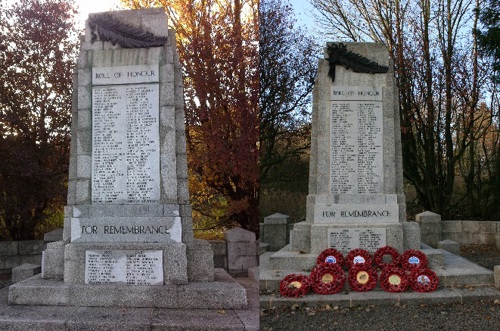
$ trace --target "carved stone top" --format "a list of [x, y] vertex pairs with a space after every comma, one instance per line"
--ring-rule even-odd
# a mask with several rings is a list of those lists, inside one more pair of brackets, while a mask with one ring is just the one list
[[109, 13], [103, 13], [101, 14], [97, 14], [89, 15], [89, 25], [91, 30], [92, 36], [91, 42], [96, 41], [98, 37], [101, 41], [110, 41], [113, 45], [117, 44], [124, 48], [146, 48], [163, 46], [167, 41], [167, 37], [160, 37], [128, 24], [122, 22], [118, 20]]
[[346, 69], [350, 69], [354, 72], [359, 73], [387, 73], [389, 68], [387, 66], [383, 66], [376, 63], [363, 56], [347, 50], [346, 46], [342, 42], [337, 44], [332, 44], [328, 45], [327, 51], [329, 56], [328, 60], [329, 64], [329, 70], [328, 74], [332, 79], [332, 83], [335, 79], [335, 65], [343, 65]]

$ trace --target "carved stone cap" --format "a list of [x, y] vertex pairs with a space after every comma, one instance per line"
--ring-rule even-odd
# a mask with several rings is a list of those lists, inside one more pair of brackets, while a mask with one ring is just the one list
[[361, 55], [348, 50], [345, 44], [341, 43], [328, 43], [326, 51], [327, 53], [327, 59], [329, 63], [329, 71], [328, 75], [332, 78], [332, 82], [335, 81], [335, 66], [340, 65], [357, 73], [371, 73], [373, 74], [388, 73], [389, 67], [381, 65]]
[[101, 41], [108, 41], [123, 48], [146, 48], [163, 46], [168, 40], [168, 29], [166, 20], [166, 16], [162, 8], [156, 9], [117, 11], [90, 14], [88, 20], [88, 26], [87, 34], [90, 38], [89, 42], [93, 43], [98, 40]]

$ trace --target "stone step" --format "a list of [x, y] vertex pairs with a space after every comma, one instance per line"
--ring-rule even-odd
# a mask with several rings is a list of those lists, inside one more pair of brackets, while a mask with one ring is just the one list
[[144, 308], [96, 307], [63, 306], [13, 305], [7, 305], [8, 287], [0, 289], [0, 330], [26, 330], [49, 331], [82, 330], [187, 330], [199, 331], [212, 330], [259, 331], [258, 285], [249, 279], [236, 279], [252, 296], [247, 309], [171, 309], [154, 307]]
[[13, 285], [9, 287], [9, 304], [16, 305], [25, 305], [54, 306], [58, 305], [96, 307], [117, 307], [128, 308], [141, 307], [145, 308], [149, 307], [185, 309], [244, 309], [247, 305], [246, 290], [239, 284], [223, 269], [215, 269], [215, 282], [191, 282], [185, 285], [168, 285], [154, 286], [142, 285], [130, 286], [110, 284], [102, 285], [74, 284], [67, 284], [62, 281], [42, 279], [40, 274]]
[[443, 267], [444, 265], [444, 258], [441, 250], [431, 248], [429, 249], [421, 249], [421, 250], [427, 257], [428, 261], [428, 265], [430, 268], [439, 267]]
[[[455, 255], [441, 249], [434, 249], [424, 248], [422, 251], [430, 253], [429, 257], [430, 268], [435, 272], [439, 279], [439, 287], [474, 286], [490, 286], [494, 284], [493, 271], [487, 269], [477, 265], [470, 261], [460, 256]], [[303, 268], [292, 268], [291, 266], [297, 262], [303, 261], [304, 257], [296, 253], [294, 258], [292, 252], [280, 252], [274, 253], [268, 253], [261, 255], [260, 260], [261, 265], [260, 272], [260, 286], [261, 290], [279, 292], [279, 282], [288, 274], [296, 273], [309, 274], [308, 270]], [[278, 264], [272, 259], [281, 260], [282, 263], [278, 266], [284, 266], [288, 268], [277, 269], [273, 267]], [[284, 256], [293, 257], [287, 261]], [[348, 284], [344, 290], [349, 290]], [[378, 284], [377, 289], [382, 290]]]
[[[270, 269], [279, 270], [289, 270], [293, 269], [298, 270], [311, 270], [316, 264], [317, 254], [299, 254], [289, 249], [289, 244], [282, 249], [272, 254], [269, 258]], [[443, 267], [443, 250], [433, 248], [422, 243], [422, 247], [421, 251], [428, 257], [428, 264], [431, 268], [436, 267]]]
[[343, 308], [373, 305], [382, 306], [411, 305], [430, 304], [441, 304], [460, 303], [483, 300], [495, 300], [500, 299], [500, 291], [492, 286], [484, 286], [480, 287], [456, 288], [445, 287], [429, 293], [410, 292], [396, 293], [391, 293], [383, 291], [356, 292], [342, 293], [330, 295], [322, 295], [311, 292], [303, 297], [298, 299], [266, 294], [261, 294], [260, 299], [260, 309], [270, 309], [283, 306], [292, 306], [298, 304], [302, 307], [320, 307], [328, 304], [332, 308], [336, 306]]
[[289, 270], [293, 269], [297, 270], [308, 271], [312, 269], [316, 265], [317, 255], [315, 254], [303, 254], [293, 251], [289, 251], [289, 244], [282, 249], [276, 252], [269, 257], [269, 261], [270, 269], [279, 270]]
[[41, 266], [39, 265], [26, 263], [12, 269], [12, 283], [16, 283], [32, 277], [37, 274], [41, 273]]

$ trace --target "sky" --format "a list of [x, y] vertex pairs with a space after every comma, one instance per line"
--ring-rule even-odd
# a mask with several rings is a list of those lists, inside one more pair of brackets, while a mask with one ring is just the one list
[[319, 45], [325, 44], [328, 41], [332, 41], [324, 35], [324, 33], [320, 32], [318, 26], [315, 21], [313, 14], [316, 10], [309, 2], [308, 0], [288, 0], [292, 6], [294, 10], [296, 22], [296, 26], [302, 27], [307, 29], [307, 35], [312, 35]]
[[293, 6], [295, 14], [295, 18], [297, 19], [297, 24], [300, 26], [305, 26], [307, 29], [312, 30], [314, 29], [315, 25], [312, 13], [314, 9], [310, 3], [306, 0], [288, 0], [291, 5]]
[[[79, 9], [80, 13], [78, 20], [79, 27], [83, 28], [85, 20], [88, 18], [88, 14], [98, 12], [107, 11], [115, 6], [115, 4], [120, 3], [120, 0], [76, 0], [75, 2]], [[6, 0], [7, 4], [12, 4], [18, 2], [18, 0]]]
[[79, 23], [83, 28], [85, 20], [88, 18], [88, 14], [91, 13], [107, 11], [114, 7], [114, 5], [121, 2], [118, 0], [76, 0], [75, 2], [79, 8], [80, 14], [79, 19]]
[[[80, 12], [79, 20], [79, 24], [83, 27], [84, 23], [87, 18], [89, 13], [101, 12], [109, 10], [121, 1], [119, 0], [75, 0]], [[313, 30], [315, 26], [314, 21], [312, 15], [313, 8], [307, 0], [288, 0], [294, 9], [298, 25], [304, 26], [310, 30]], [[7, 3], [12, 3], [17, 2], [17, 0], [7, 0]]]
[[[288, 0], [293, 7], [296, 17], [298, 25], [304, 26], [310, 30], [314, 29], [314, 21], [312, 15], [313, 8], [307, 0]], [[75, 0], [80, 9], [81, 15], [81, 21], [84, 22], [87, 17], [89, 13], [97, 12], [106, 11], [113, 7], [115, 3], [119, 3], [119, 0]]]

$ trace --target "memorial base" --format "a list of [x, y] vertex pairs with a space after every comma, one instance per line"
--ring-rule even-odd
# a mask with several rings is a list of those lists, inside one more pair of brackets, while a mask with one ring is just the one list
[[326, 249], [332, 247], [345, 254], [354, 249], [359, 248], [364, 249], [373, 254], [379, 248], [385, 246], [392, 246], [402, 253], [403, 249], [403, 232], [401, 223], [391, 224], [369, 224], [357, 225], [335, 224], [313, 224], [311, 227], [311, 253], [317, 255]]
[[[187, 272], [186, 244], [136, 243], [70, 243], [65, 246], [65, 257], [64, 278], [65, 282], [73, 284], [95, 284], [111, 282], [119, 282], [120, 275], [114, 271], [120, 271], [124, 283], [133, 281], [136, 286], [138, 280], [126, 274], [139, 274], [150, 273], [152, 276], [143, 276], [143, 285], [168, 284], [184, 284], [188, 283]], [[147, 259], [136, 266], [129, 272], [125, 266], [109, 266], [111, 259], [102, 259], [103, 253], [116, 256], [111, 260], [115, 263], [122, 259], [126, 263], [125, 259], [131, 260], [136, 259]], [[101, 256], [100, 262], [88, 260], [92, 254]], [[110, 275], [99, 276], [103, 273], [109, 273]], [[145, 279], [153, 276], [157, 279]], [[154, 261], [150, 255], [156, 257]], [[93, 276], [91, 272], [98, 275]], [[140, 258], [135, 256], [145, 256]]]
[[420, 239], [420, 233], [417, 226], [407, 225], [412, 222], [406, 222], [406, 208], [404, 195], [398, 194], [309, 194], [307, 198], [306, 221], [295, 224], [290, 234], [290, 250], [308, 254], [317, 255], [327, 248], [334, 248], [346, 255], [351, 249], [360, 248], [373, 253], [379, 248], [385, 246], [392, 246], [401, 252], [407, 249], [419, 247]]
[[[316, 256], [326, 249], [332, 247], [346, 254], [351, 250], [355, 248], [363, 248], [373, 253], [379, 248], [387, 245], [395, 248], [401, 252], [404, 250], [417, 247], [419, 240], [419, 233], [413, 234], [415, 227], [405, 226], [405, 223], [376, 224], [361, 224], [357, 225], [345, 224], [313, 224], [305, 222], [296, 223], [290, 235], [290, 250], [308, 254], [310, 253]], [[408, 240], [403, 239], [408, 236]]]
[[214, 269], [215, 282], [192, 282], [182, 285], [141, 286], [125, 285], [103, 285], [69, 284], [59, 280], [52, 280], [42, 279], [40, 274], [9, 287], [8, 301], [10, 305], [74, 306], [97, 307], [106, 307], [149, 308], [153, 307], [162, 308], [201, 309], [241, 309], [246, 307], [247, 303], [246, 290], [222, 269]]

